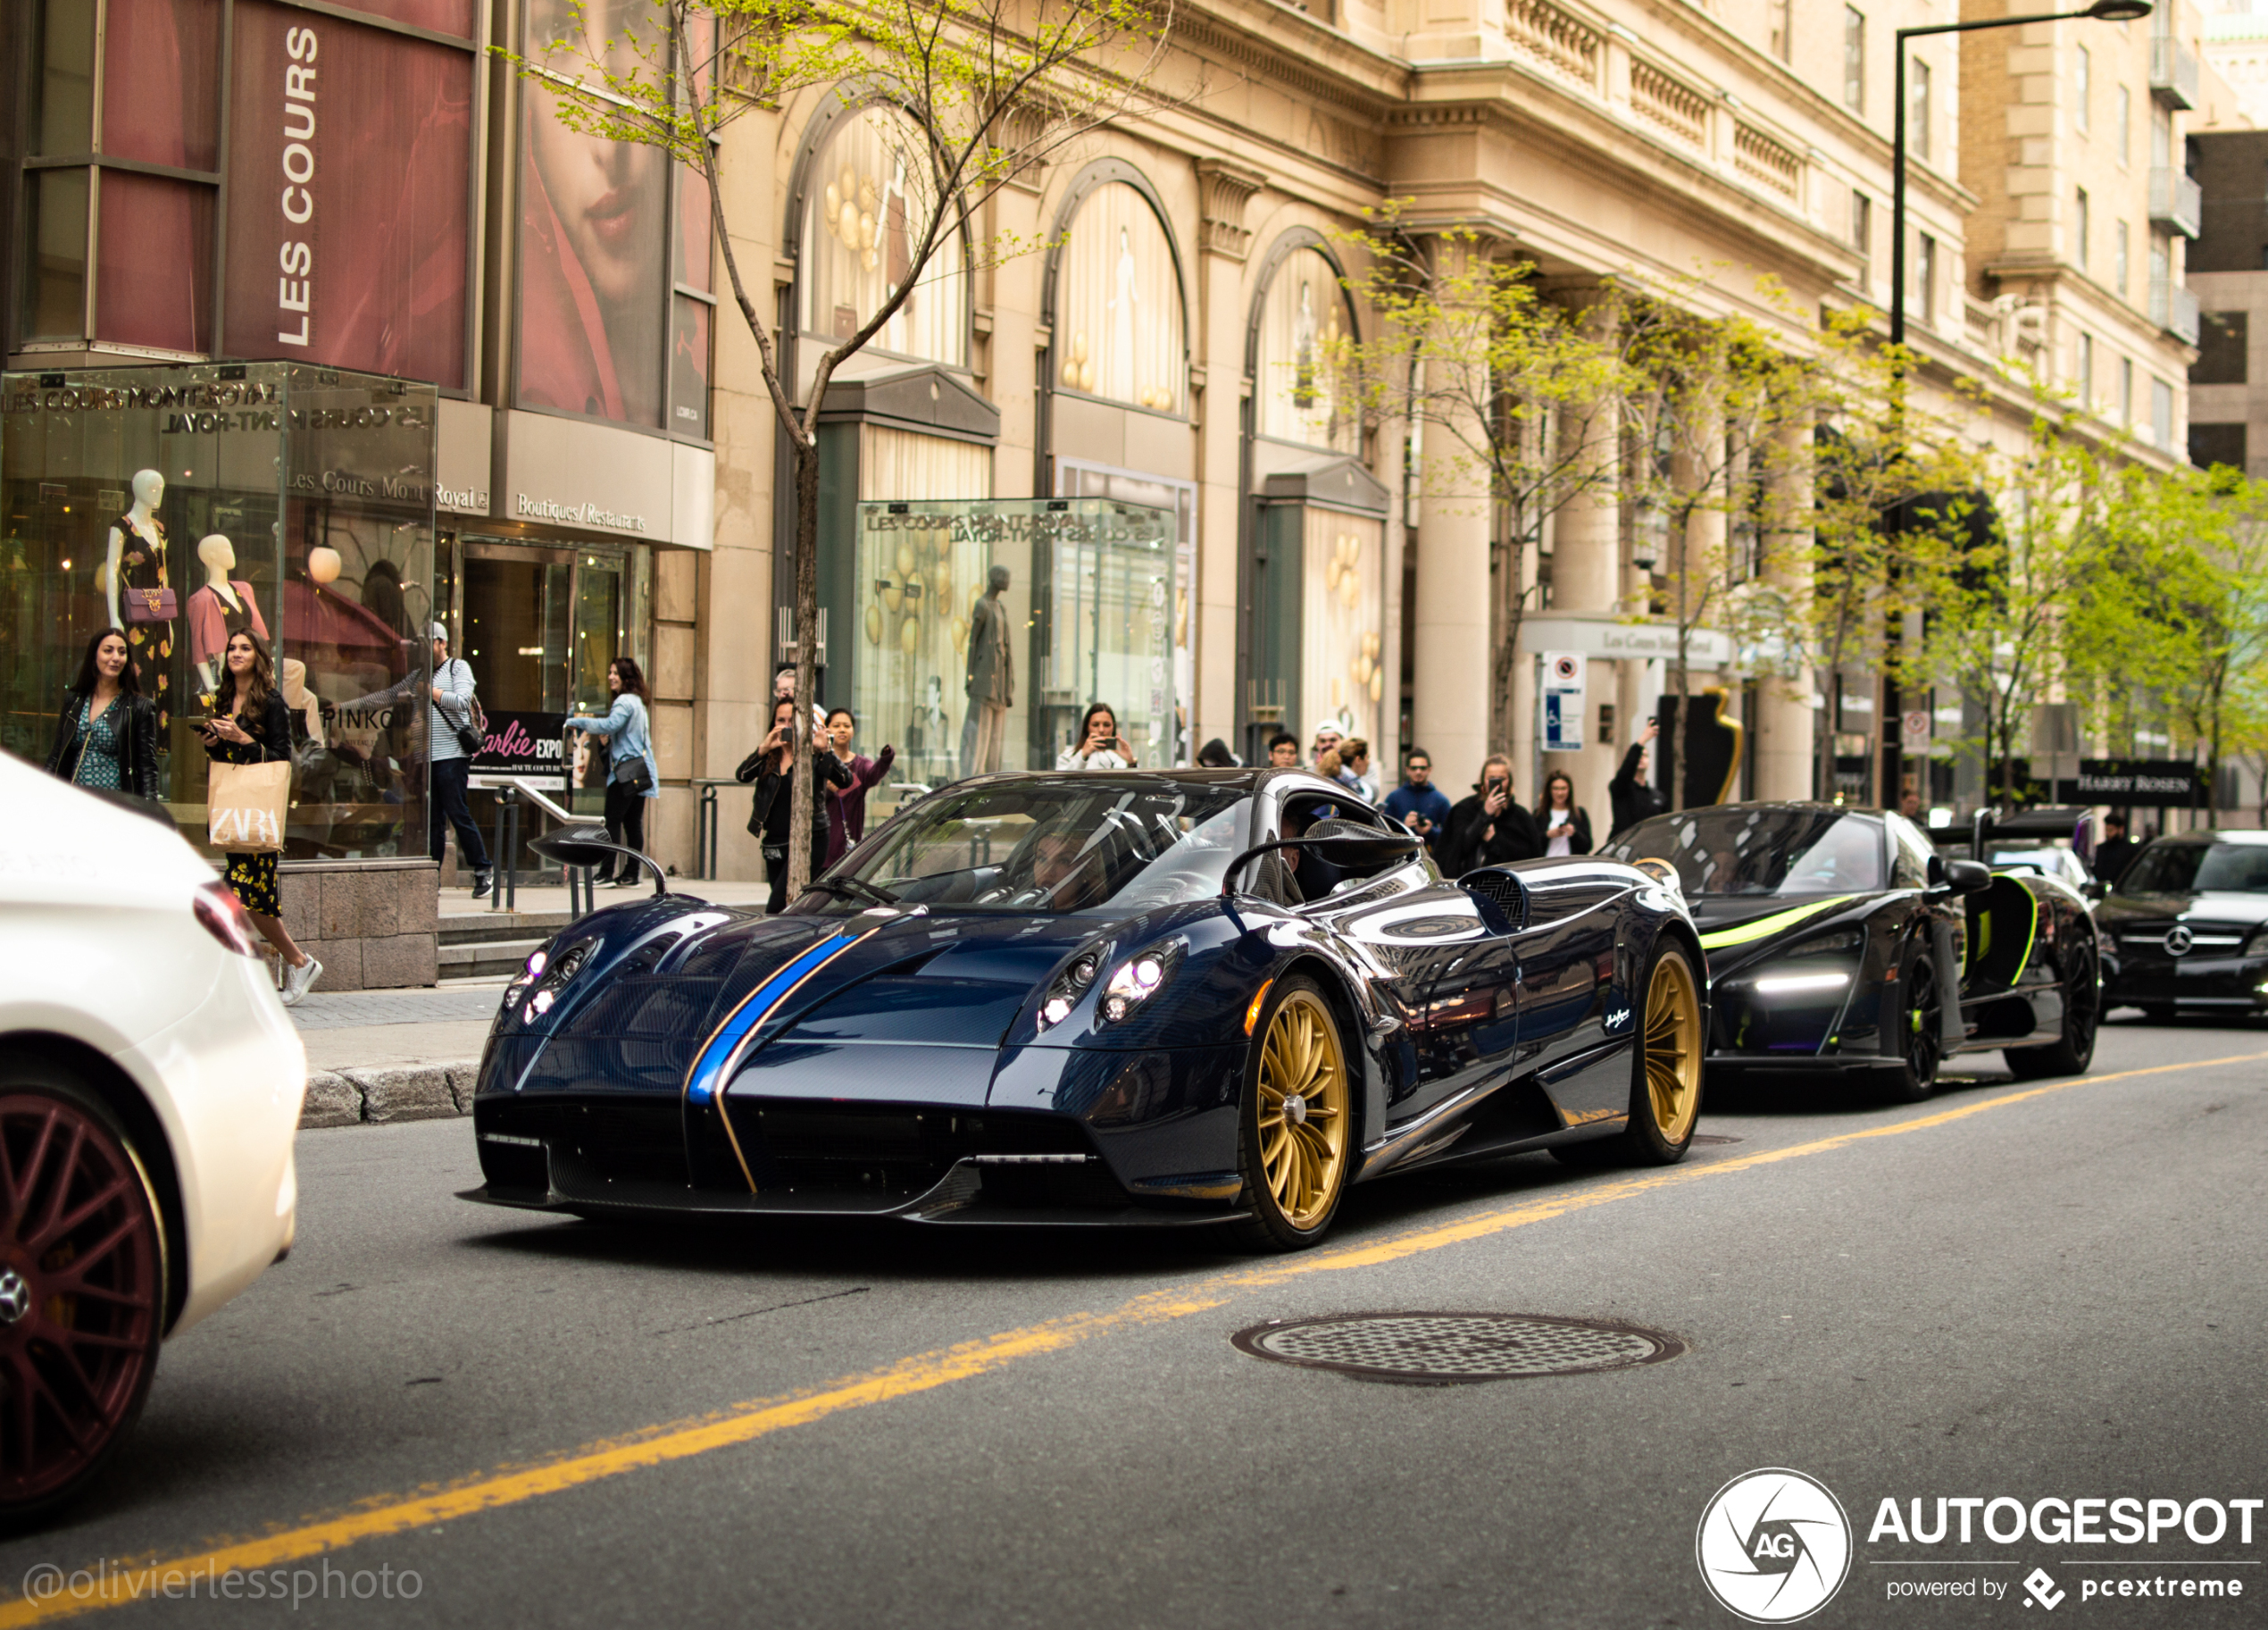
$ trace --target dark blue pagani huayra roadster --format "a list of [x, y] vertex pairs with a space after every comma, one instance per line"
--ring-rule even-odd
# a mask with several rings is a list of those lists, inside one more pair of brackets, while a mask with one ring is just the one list
[[[1698, 1110], [1707, 1022], [1702, 948], [1671, 874], [1591, 858], [1533, 861], [1445, 881], [1403, 826], [1303, 770], [984, 776], [937, 792], [882, 826], [777, 917], [668, 892], [583, 916], [538, 953], [507, 991], [480, 1067], [474, 1116], [486, 1202], [597, 1216], [662, 1213], [888, 1216], [930, 1223], [1230, 1225], [1255, 1249], [1298, 1249], [1323, 1237], [1348, 1183], [1425, 1166], [1545, 1148], [1570, 1161], [1675, 1162], [1688, 1150]], [[562, 859], [595, 859], [597, 834], [577, 831], [545, 841]]]

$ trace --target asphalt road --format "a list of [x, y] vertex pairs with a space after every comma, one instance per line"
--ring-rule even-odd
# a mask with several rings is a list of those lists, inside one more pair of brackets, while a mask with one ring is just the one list
[[[1696, 1525], [1719, 1486], [1755, 1467], [1796, 1467], [1834, 1492], [1856, 1530], [1847, 1582], [1811, 1624], [2259, 1624], [2268, 1614], [2268, 1517], [2203, 1545], [2171, 1528], [2154, 1544], [1867, 1542], [1881, 1501], [1967, 1497], [2227, 1500], [2268, 1495], [2262, 1172], [2268, 1160], [2268, 1030], [2108, 1028], [2090, 1078], [2015, 1086], [1987, 1055], [1929, 1105], [1883, 1108], [1829, 1091], [1711, 1102], [1701, 1131], [1724, 1139], [1667, 1174], [1576, 1174], [1536, 1156], [1359, 1191], [1326, 1250], [1294, 1258], [1237, 1258], [1189, 1237], [827, 1228], [642, 1232], [512, 1216], [453, 1199], [478, 1178], [469, 1122], [303, 1133], [298, 1249], [235, 1304], [169, 1347], [140, 1432], [118, 1475], [63, 1525], [0, 1544], [0, 1584], [13, 1594], [36, 1567], [241, 1564], [263, 1570], [262, 1590], [330, 1590], [302, 1602], [179, 1598], [99, 1609], [86, 1622], [245, 1624], [1248, 1626], [1732, 1625], [1696, 1568]], [[1636, 1321], [1688, 1344], [1673, 1360], [1604, 1373], [1437, 1387], [1384, 1384], [1261, 1361], [1230, 1342], [1260, 1321], [1357, 1309], [1508, 1310]], [[2209, 1577], [2244, 1584], [2243, 1599], [2100, 1600], [2087, 1583]], [[2006, 1594], [1892, 1599], [1898, 1580]], [[2033, 1610], [2021, 1581], [2039, 1567], [2061, 1607]]]

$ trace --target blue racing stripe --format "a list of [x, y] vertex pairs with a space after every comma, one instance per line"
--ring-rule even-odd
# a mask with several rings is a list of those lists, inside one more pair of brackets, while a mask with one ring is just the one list
[[688, 1074], [686, 1098], [689, 1104], [704, 1107], [714, 1100], [729, 1072], [738, 1062], [752, 1035], [771, 1011], [810, 974], [868, 935], [866, 932], [842, 931], [810, 948], [748, 995], [709, 1038]]

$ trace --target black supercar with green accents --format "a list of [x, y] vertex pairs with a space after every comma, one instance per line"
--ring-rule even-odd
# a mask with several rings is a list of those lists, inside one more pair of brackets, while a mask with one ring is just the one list
[[1894, 813], [1814, 803], [1760, 802], [1697, 808], [1654, 817], [1619, 835], [1605, 855], [1630, 862], [1660, 860], [1676, 872], [1708, 957], [1712, 995], [1709, 1072], [1822, 1076], [1858, 1074], [1894, 1098], [1928, 1097], [1944, 1059], [1955, 1052], [2001, 1049], [2019, 1077], [2083, 1073], [2090, 1062], [2101, 1006], [2102, 955], [2086, 899], [2058, 878], [2030, 870], [1995, 871], [1976, 861], [1940, 858], [1923, 832]]

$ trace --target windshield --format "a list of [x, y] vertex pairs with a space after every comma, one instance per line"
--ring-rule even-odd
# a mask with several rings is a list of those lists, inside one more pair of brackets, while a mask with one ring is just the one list
[[1860, 892], [1885, 888], [1884, 834], [1879, 818], [1821, 807], [1730, 807], [1656, 816], [1626, 832], [1605, 851], [1610, 857], [1629, 861], [1657, 857], [1676, 867], [1686, 896], [1764, 896]]
[[918, 803], [893, 821], [873, 843], [834, 867], [798, 910], [859, 910], [887, 901], [969, 911], [1050, 915], [1108, 909], [1115, 915], [1208, 898], [1219, 892], [1227, 864], [1245, 848], [1251, 798], [1245, 785], [1206, 785], [1088, 773], [945, 790]]
[[2155, 843], [2144, 848], [2117, 881], [2114, 890], [2120, 894], [2219, 892], [2268, 893], [2268, 846], [2222, 842], [2192, 843]]

